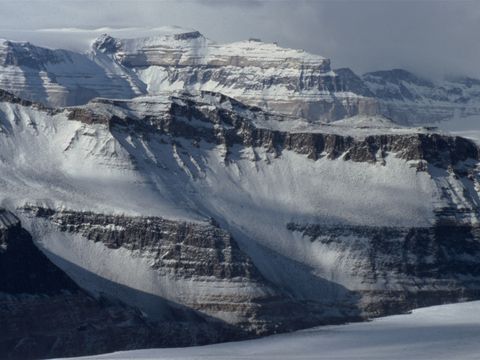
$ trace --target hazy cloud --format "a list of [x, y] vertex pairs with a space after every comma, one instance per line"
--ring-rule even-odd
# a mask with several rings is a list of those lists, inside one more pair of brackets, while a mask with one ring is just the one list
[[[235, 1], [215, 0], [197, 0], [200, 4], [210, 6], [219, 7], [217, 6], [226, 7], [243, 7], [262, 6], [267, 2], [273, 0], [239, 0]], [[192, 2], [192, 0], [177, 0], [179, 1], [188, 2]], [[278, 0], [276, 1], [280, 1], [282, 0]]]
[[92, 39], [105, 31], [117, 36], [129, 37], [153, 34], [158, 26], [171, 25], [197, 29], [212, 40], [225, 42], [257, 37], [267, 41], [277, 41], [283, 46], [301, 48], [331, 58], [333, 67], [348, 66], [359, 72], [397, 67], [402, 67], [419, 72], [435, 75], [447, 72], [480, 76], [480, 68], [478, 64], [480, 57], [480, 1], [400, 1], [396, 0], [372, 1], [321, 1], [295, 0], [287, 1], [231, 0], [187, 0], [167, 1], [139, 0], [135, 1], [117, 0], [31, 0], [0, 0], [0, 37], [16, 40], [27, 40], [41, 45], [53, 47], [66, 47], [77, 50], [87, 48]]

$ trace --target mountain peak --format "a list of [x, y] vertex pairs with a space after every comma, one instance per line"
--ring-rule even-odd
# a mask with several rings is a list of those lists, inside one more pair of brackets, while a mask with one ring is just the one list
[[22, 66], [37, 69], [41, 69], [46, 62], [56, 62], [69, 51], [64, 50], [53, 50], [48, 48], [37, 46], [28, 42], [20, 42], [0, 39], [0, 66]]
[[124, 47], [135, 48], [146, 46], [153, 46], [171, 41], [188, 41], [205, 37], [198, 31], [193, 29], [188, 29], [177, 27], [170, 27], [159, 27], [151, 30], [153, 35], [130, 38], [116, 38], [106, 33], [99, 36], [92, 44], [93, 49], [99, 50], [103, 52], [114, 52]]

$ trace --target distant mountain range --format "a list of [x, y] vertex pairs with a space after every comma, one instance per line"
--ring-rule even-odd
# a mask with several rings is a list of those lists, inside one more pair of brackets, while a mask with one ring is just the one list
[[183, 31], [177, 28], [167, 29], [157, 36], [137, 39], [117, 39], [107, 35], [99, 36], [87, 53], [81, 54], [69, 51], [40, 48], [28, 43], [0, 41], [0, 87], [21, 97], [53, 106], [81, 105], [96, 97], [119, 98], [131, 98], [141, 95], [153, 95], [174, 91], [210, 91], [219, 92], [263, 109], [302, 117], [310, 121], [334, 121], [348, 116], [380, 114], [402, 124], [416, 124], [431, 123], [457, 116], [480, 114], [480, 80], [469, 78], [453, 78], [436, 82], [424, 79], [404, 70], [376, 71], [359, 76], [347, 68], [332, 70], [329, 59], [302, 51], [283, 48], [275, 44], [252, 40], [226, 44], [216, 44], [196, 31]]

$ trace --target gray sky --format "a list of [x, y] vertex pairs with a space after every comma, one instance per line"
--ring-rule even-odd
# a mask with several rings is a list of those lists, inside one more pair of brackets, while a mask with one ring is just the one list
[[[77, 50], [86, 49], [91, 39], [101, 32], [108, 32], [118, 36], [130, 37], [152, 33], [152, 28], [167, 25], [195, 28], [211, 39], [221, 43], [255, 37], [268, 41], [277, 41], [283, 46], [303, 49], [331, 58], [333, 67], [350, 67], [359, 73], [374, 70], [401, 67], [432, 76], [448, 73], [480, 76], [480, 1], [433, 1], [382, 0], [372, 1], [354, 0], [348, 1], [282, 0], [223, 0], [134, 0], [0, 0], [0, 37], [15, 40], [26, 40], [44, 46], [69, 48]], [[96, 31], [91, 29], [108, 28]]]

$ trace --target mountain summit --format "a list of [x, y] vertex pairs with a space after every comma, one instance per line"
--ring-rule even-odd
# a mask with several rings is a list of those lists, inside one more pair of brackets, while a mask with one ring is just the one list
[[63, 50], [53, 50], [36, 47], [28, 43], [18, 43], [3, 41], [0, 47], [0, 86], [20, 96], [52, 106], [81, 105], [96, 97], [117, 98], [131, 98], [141, 95], [155, 95], [167, 92], [205, 90], [219, 92], [268, 111], [293, 115], [312, 121], [333, 121], [356, 115], [383, 115], [399, 123], [430, 123], [450, 118], [454, 115], [466, 116], [477, 114], [479, 88], [478, 81], [463, 82], [451, 79], [440, 82], [432, 82], [403, 70], [380, 71], [358, 76], [348, 69], [332, 70], [329, 59], [300, 50], [282, 48], [274, 43], [267, 43], [254, 39], [227, 44], [214, 43], [197, 31], [171, 27], [159, 28], [157, 36], [129, 39], [118, 39], [104, 33], [92, 43], [91, 50], [85, 54], [78, 54]]

